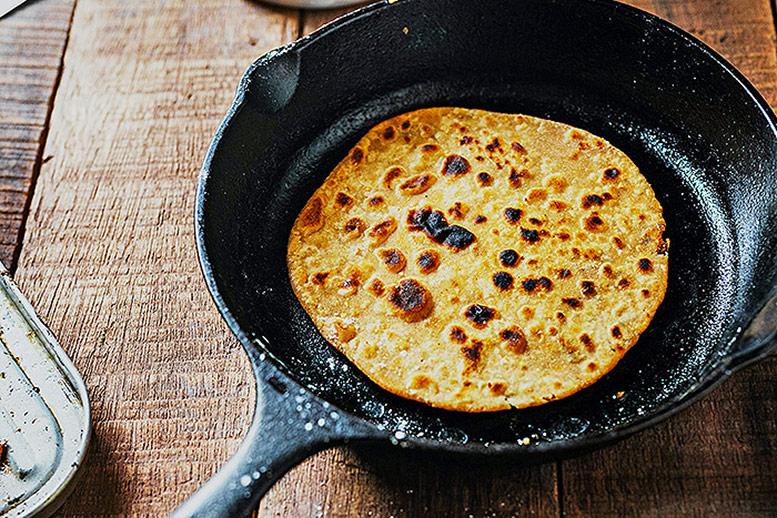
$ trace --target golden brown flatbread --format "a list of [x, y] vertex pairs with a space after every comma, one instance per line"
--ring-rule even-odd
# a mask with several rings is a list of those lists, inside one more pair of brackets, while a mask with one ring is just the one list
[[431, 108], [404, 114], [379, 124], [364, 136], [313, 195], [295, 222], [289, 239], [288, 264], [293, 291], [324, 337], [380, 386], [396, 394], [442, 408], [474, 412], [530, 406], [565, 397], [596, 381], [616, 364], [648, 325], [664, 296], [667, 283], [667, 245], [662, 236], [665, 226], [659, 202], [636, 166], [625, 154], [600, 137], [564, 124], [528, 116], [455, 108]]

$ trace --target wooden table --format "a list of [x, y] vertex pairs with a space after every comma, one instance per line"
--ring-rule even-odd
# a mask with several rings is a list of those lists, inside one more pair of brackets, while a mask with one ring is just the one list
[[[163, 516], [208, 478], [235, 450], [248, 424], [254, 397], [251, 373], [243, 353], [212, 305], [198, 270], [193, 243], [192, 210], [195, 178], [210, 137], [229, 106], [240, 75], [258, 55], [309, 32], [340, 13], [320, 13], [274, 8], [247, 0], [35, 0], [0, 22], [0, 256], [85, 376], [93, 407], [94, 431], [92, 449], [77, 489], [58, 516]], [[264, 498], [258, 516], [485, 517], [602, 517], [651, 516], [756, 517], [777, 516], [777, 357], [773, 356], [737, 374], [710, 395], [672, 419], [611, 448], [572, 460], [530, 468], [475, 469], [448, 462], [430, 462], [342, 447], [320, 453], [293, 470]], [[631, 0], [633, 4], [671, 20], [713, 46], [743, 71], [773, 106], [777, 106], [777, 53], [774, 12], [769, 0]]]

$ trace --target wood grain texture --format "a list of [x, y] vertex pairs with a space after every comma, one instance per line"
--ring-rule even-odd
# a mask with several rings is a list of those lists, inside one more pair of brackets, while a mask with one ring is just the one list
[[13, 272], [18, 254], [28, 202], [41, 161], [41, 154], [54, 92], [59, 76], [75, 0], [40, 0], [22, 6], [0, 21], [0, 260]]
[[554, 465], [526, 468], [518, 466], [484, 466], [452, 461], [450, 457], [413, 454], [387, 447], [378, 449], [361, 446], [326, 451], [306, 461], [283, 478], [263, 500], [259, 516], [264, 518], [297, 517], [326, 517], [330, 518], [363, 517], [385, 518], [446, 517], [559, 517]]
[[103, 1], [78, 0], [60, 88], [56, 96], [45, 154], [54, 156], [41, 168], [17, 275], [21, 287], [60, 340], [85, 378], [93, 406], [93, 443], [79, 483], [59, 516], [163, 516], [204, 482], [235, 450], [251, 417], [253, 401], [253, 380], [247, 361], [215, 309], [202, 281], [193, 244], [193, 205], [195, 180], [207, 145], [232, 100], [240, 75], [257, 56], [296, 37], [298, 13], [240, 0]]
[[345, 8], [316, 11], [302, 11], [300, 17], [301, 34], [305, 35], [309, 34], [322, 26], [351, 11], [358, 8], [358, 6], [352, 9]]
[[[700, 401], [670, 420], [616, 446], [561, 465], [562, 507], [567, 517], [663, 517], [777, 517], [777, 398], [777, 357], [771, 357], [738, 373]], [[721, 53], [751, 80], [773, 107], [777, 106], [777, 55], [772, 11], [768, 0], [635, 0], [630, 3], [658, 14], [696, 35]]]

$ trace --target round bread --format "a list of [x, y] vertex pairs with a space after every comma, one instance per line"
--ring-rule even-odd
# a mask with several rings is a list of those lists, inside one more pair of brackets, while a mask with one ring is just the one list
[[617, 363], [648, 325], [664, 296], [667, 283], [667, 244], [662, 237], [665, 226], [661, 208], [649, 184], [629, 158], [605, 140], [575, 127], [534, 117], [457, 108], [431, 108], [396, 116], [369, 131], [312, 196], [294, 223], [288, 246], [288, 265], [292, 288], [322, 335], [376, 383], [390, 392], [441, 408], [474, 412], [526, 407], [565, 397], [596, 381]]

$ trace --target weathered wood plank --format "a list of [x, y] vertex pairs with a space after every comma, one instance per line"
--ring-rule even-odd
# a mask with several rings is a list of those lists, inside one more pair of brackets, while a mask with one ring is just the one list
[[302, 35], [307, 35], [319, 28], [323, 25], [355, 9], [345, 8], [338, 8], [340, 9], [335, 9], [320, 11], [301, 11], [301, 23]]
[[94, 443], [80, 482], [59, 516], [164, 516], [205, 481], [229, 457], [241, 439], [253, 410], [253, 380], [243, 353], [220, 318], [204, 286], [195, 255], [192, 220], [195, 180], [207, 145], [232, 100], [240, 75], [257, 56], [296, 37], [299, 13], [241, 0], [191, 0], [114, 2], [78, 0], [62, 78], [54, 105], [44, 156], [54, 156], [41, 167], [16, 280], [56, 334], [84, 376], [93, 403]]
[[[562, 503], [565, 517], [614, 517], [758, 517], [777, 516], [777, 406], [777, 357], [772, 357], [737, 374], [702, 400], [672, 419], [612, 448], [562, 464]], [[688, 30], [712, 46], [737, 66], [758, 88], [773, 107], [777, 105], [777, 54], [772, 11], [768, 0], [631, 0], [632, 4], [651, 11]]]
[[355, 516], [389, 518], [494, 516], [525, 517], [557, 517], [559, 513], [554, 465], [526, 468], [518, 466], [476, 466], [457, 463], [448, 458], [423, 455], [415, 457], [391, 450], [372, 451], [363, 446], [358, 448], [340, 448], [324, 452], [306, 461], [277, 483], [262, 503], [260, 517], [283, 517], [324, 516], [332, 518], [346, 518]]
[[0, 21], [0, 260], [13, 271], [21, 242], [28, 203], [40, 164], [42, 147], [68, 35], [75, 0], [39, 0], [22, 6]]
[[762, 363], [737, 374], [714, 392], [676, 417], [614, 447], [562, 464], [563, 506], [567, 517], [684, 517], [772, 517], [777, 515], [777, 432], [773, 416], [777, 409], [777, 386], [774, 382], [777, 371], [777, 358], [771, 357]]
[[[426, 458], [416, 459], [391, 451], [369, 452], [363, 448], [338, 448], [323, 452], [304, 462], [276, 484], [261, 504], [259, 517], [316, 516], [342, 518], [355, 516], [372, 517], [433, 517], [466, 516], [555, 517], [559, 515], [554, 464], [529, 468], [494, 468], [478, 469], [443, 458]], [[342, 10], [304, 12], [302, 18], [303, 33], [307, 34], [329, 21], [348, 11]]]

